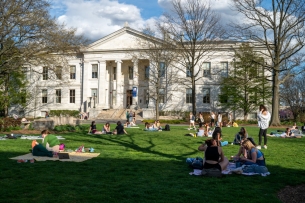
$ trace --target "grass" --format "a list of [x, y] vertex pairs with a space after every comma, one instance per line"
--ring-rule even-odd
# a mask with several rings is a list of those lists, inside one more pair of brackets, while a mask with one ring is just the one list
[[[187, 173], [193, 171], [184, 163], [187, 157], [203, 156], [202, 152], [197, 151], [197, 147], [207, 138], [183, 136], [188, 132], [185, 126], [171, 126], [171, 132], [146, 132], [139, 129], [127, 129], [129, 135], [89, 135], [85, 133], [60, 133], [66, 138], [65, 142], [66, 148], [74, 150], [83, 144], [87, 147], [93, 147], [101, 156], [81, 163], [52, 161], [29, 163], [19, 163], [8, 158], [24, 154], [29, 152], [31, 141], [22, 139], [0, 141], [0, 182], [1, 186], [0, 195], [0, 202], [121, 202], [211, 202], [280, 202], [277, 197], [277, 192], [287, 185], [296, 185], [304, 183], [305, 167], [305, 158], [302, 154], [305, 146], [305, 138], [297, 139], [268, 138], [268, 149], [263, 151], [266, 157], [266, 162], [271, 175], [267, 177], [255, 176], [229, 175], [222, 178], [212, 178], [191, 176]], [[224, 140], [232, 141], [239, 128], [223, 128]], [[230, 145], [223, 148], [225, 155], [229, 157], [237, 153], [239, 147]], [[258, 139], [258, 127], [247, 127], [249, 134], [257, 143]]]

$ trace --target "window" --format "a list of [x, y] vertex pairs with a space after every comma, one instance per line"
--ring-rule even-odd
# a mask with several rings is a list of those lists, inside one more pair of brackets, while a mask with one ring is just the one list
[[164, 96], [165, 98], [165, 91], [162, 87], [162, 89], [159, 89], [159, 103], [164, 103], [165, 99]]
[[43, 71], [42, 74], [43, 78], [41, 79], [45, 80], [48, 80], [48, 67], [43, 67]]
[[257, 90], [255, 90], [255, 92], [251, 95], [249, 97], [249, 103], [253, 104], [257, 104], [257, 99], [258, 101], [257, 94]]
[[76, 66], [70, 66], [70, 79], [76, 79]]
[[73, 89], [71, 90], [70, 91], [70, 103], [75, 103], [75, 90]]
[[145, 79], [148, 79], [149, 77], [150, 67], [149, 66], [145, 66]]
[[26, 90], [21, 90], [21, 94], [20, 97], [21, 95], [20, 100], [22, 104], [25, 104], [26, 102], [26, 93], [27, 95]]
[[145, 89], [144, 92], [144, 98], [145, 104], [149, 104], [149, 90]]
[[191, 77], [192, 76], [191, 67], [191, 63], [187, 63], [186, 70], [186, 77]]
[[221, 75], [224, 77], [228, 77], [228, 62], [221, 62], [220, 65], [221, 71]]
[[202, 68], [203, 66], [203, 76], [206, 77], [210, 77], [211, 75], [211, 63], [209, 62], [204, 62]]
[[159, 65], [159, 77], [164, 77], [165, 75], [165, 63], [164, 62], [160, 62]]
[[131, 66], [129, 66], [129, 80], [132, 80], [133, 78], [133, 67]]
[[56, 79], [61, 80], [62, 78], [62, 67], [59, 66], [55, 68], [55, 71]]
[[187, 88], [186, 91], [186, 103], [192, 103], [192, 89], [191, 88]]
[[92, 78], [98, 78], [98, 65], [96, 64], [92, 64]]
[[113, 80], [116, 80], [116, 67], [113, 67]]
[[56, 103], [61, 103], [61, 89], [56, 89]]
[[210, 103], [210, 89], [205, 88], [202, 90], [203, 96], [203, 103]]
[[97, 96], [97, 89], [93, 88], [95, 89], [91, 89], [91, 95], [92, 97]]
[[42, 103], [47, 103], [47, 91], [48, 90], [44, 89], [42, 91]]

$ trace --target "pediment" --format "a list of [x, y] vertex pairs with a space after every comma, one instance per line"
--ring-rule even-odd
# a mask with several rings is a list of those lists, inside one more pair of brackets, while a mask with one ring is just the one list
[[88, 46], [87, 51], [93, 51], [114, 50], [122, 50], [135, 49], [139, 49], [140, 47], [140, 40], [148, 37], [144, 34], [128, 27], [125, 27], [111, 34], [100, 39], [93, 43]]

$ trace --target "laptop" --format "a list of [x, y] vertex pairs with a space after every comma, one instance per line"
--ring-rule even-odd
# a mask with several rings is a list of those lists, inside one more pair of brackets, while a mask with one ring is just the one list
[[70, 159], [69, 154], [70, 153], [59, 153], [57, 154], [59, 159]]

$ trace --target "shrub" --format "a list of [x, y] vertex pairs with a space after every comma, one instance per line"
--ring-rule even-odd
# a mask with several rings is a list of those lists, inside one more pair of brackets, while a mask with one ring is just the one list
[[58, 125], [54, 127], [54, 131], [59, 132], [81, 132], [88, 131], [88, 126], [86, 129], [86, 126], [78, 125], [74, 126], [70, 125], [66, 124], [68, 125]]
[[75, 110], [50, 110], [49, 115], [52, 116], [70, 116], [78, 118], [79, 116], [79, 111]]
[[21, 122], [21, 118], [17, 119], [7, 117], [5, 118], [1, 118], [0, 121], [0, 131], [4, 131], [19, 130], [20, 128]]
[[[160, 123], [167, 124], [165, 123], [170, 124], [179, 124], [185, 121], [181, 120], [160, 120], [159, 119]], [[156, 120], [149, 119], [141, 121], [144, 123], [146, 122], [150, 123], [154, 123], [155, 121]]]

